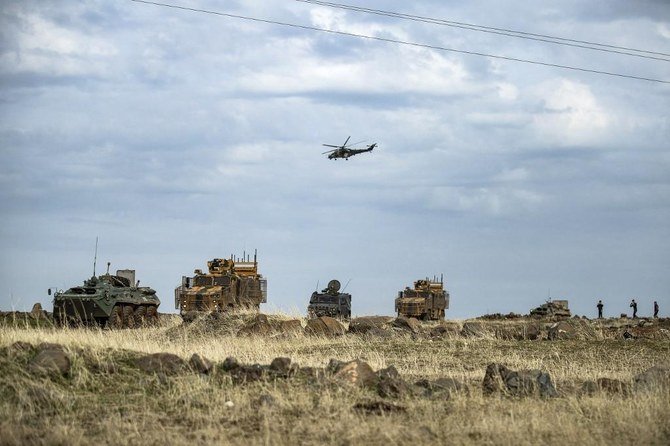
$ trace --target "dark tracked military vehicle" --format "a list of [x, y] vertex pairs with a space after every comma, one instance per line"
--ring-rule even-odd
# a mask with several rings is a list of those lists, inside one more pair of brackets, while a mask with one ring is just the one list
[[568, 300], [548, 300], [543, 304], [536, 308], [530, 311], [530, 316], [537, 318], [560, 319], [571, 318], [571, 312], [568, 307]]
[[351, 294], [339, 292], [341, 285], [338, 280], [331, 280], [326, 288], [319, 293], [316, 291], [312, 293], [308, 307], [308, 317], [313, 318], [323, 316], [328, 316], [343, 319], [350, 319], [351, 315]]
[[149, 287], [139, 287], [139, 281], [135, 282], [135, 270], [117, 270], [116, 275], [109, 274], [109, 262], [107, 273], [98, 277], [94, 275], [80, 286], [76, 286], [64, 291], [55, 291], [53, 305], [53, 313], [54, 321], [58, 326], [69, 325], [83, 325], [116, 328], [132, 328], [156, 323], [158, 319], [158, 308], [160, 303], [155, 290]]

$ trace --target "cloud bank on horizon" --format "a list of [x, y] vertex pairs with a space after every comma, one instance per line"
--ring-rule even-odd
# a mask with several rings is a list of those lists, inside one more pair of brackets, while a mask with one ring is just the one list
[[[625, 312], [632, 297], [640, 301], [640, 314], [651, 313], [651, 301], [658, 300], [663, 314], [670, 308], [670, 86], [587, 74], [251, 22], [124, 1], [91, 0], [74, 3], [41, 1], [3, 2], [0, 6], [0, 253], [0, 309], [26, 309], [39, 300], [49, 309], [47, 287], [71, 287], [91, 275], [95, 236], [100, 236], [99, 262], [112, 261], [112, 268], [135, 268], [142, 283], [158, 289], [163, 311], [172, 309], [173, 287], [209, 259], [258, 248], [261, 272], [268, 276], [270, 308], [303, 312], [317, 281], [350, 280], [354, 314], [391, 314], [396, 292], [419, 278], [444, 273], [452, 296], [448, 317], [461, 318], [492, 312], [526, 312], [550, 296], [568, 299], [574, 313], [593, 315], [597, 299], [604, 300], [606, 316]], [[227, 2], [174, 0], [174, 4], [376, 36], [670, 80], [670, 64], [333, 9], [291, 1], [245, 1]], [[670, 52], [670, 7], [663, 1], [558, 2], [467, 2], [419, 1], [392, 7], [381, 1], [356, 2], [362, 6], [532, 32]], [[336, 163], [320, 155], [323, 143], [338, 144], [348, 136], [380, 144], [374, 152]]]

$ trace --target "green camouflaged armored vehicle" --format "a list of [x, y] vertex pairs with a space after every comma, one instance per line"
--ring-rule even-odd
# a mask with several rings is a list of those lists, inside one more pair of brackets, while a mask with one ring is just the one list
[[135, 270], [117, 270], [116, 275], [109, 275], [109, 262], [107, 273], [98, 277], [94, 275], [80, 286], [73, 287], [65, 291], [58, 291], [54, 294], [53, 309], [54, 322], [59, 326], [68, 325], [83, 325], [116, 328], [132, 328], [156, 323], [158, 319], [158, 307], [160, 303], [155, 290], [149, 287], [139, 287], [139, 281], [135, 282]]

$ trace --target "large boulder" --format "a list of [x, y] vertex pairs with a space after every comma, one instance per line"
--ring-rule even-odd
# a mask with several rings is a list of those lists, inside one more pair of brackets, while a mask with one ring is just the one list
[[637, 391], [664, 389], [670, 389], [670, 365], [666, 364], [662, 365], [656, 365], [637, 375], [634, 379], [634, 386]]
[[326, 316], [322, 316], [317, 318], [308, 320], [305, 332], [310, 335], [332, 337], [343, 335], [346, 329], [340, 322], [333, 318]]
[[69, 357], [62, 346], [51, 344], [44, 344], [45, 347], [40, 349], [35, 357], [33, 357], [29, 363], [29, 369], [32, 373], [41, 375], [64, 376], [69, 373], [71, 366], [71, 362]]
[[573, 325], [566, 321], [560, 321], [551, 325], [548, 330], [548, 340], [563, 340], [572, 339], [576, 338], [577, 334], [577, 330]]
[[162, 373], [166, 375], [175, 375], [187, 370], [189, 366], [184, 360], [175, 354], [167, 353], [157, 353], [145, 355], [139, 358], [135, 361], [137, 367], [141, 370], [148, 373]]
[[484, 394], [489, 395], [495, 393], [499, 393], [508, 394], [514, 396], [533, 396], [550, 397], [557, 396], [556, 390], [552, 382], [549, 374], [536, 369], [532, 370], [514, 371], [501, 364], [491, 363], [487, 367], [484, 379], [482, 385]]
[[412, 317], [409, 318], [401, 316], [395, 319], [392, 323], [393, 326], [412, 333], [418, 333], [421, 328], [421, 323], [417, 319]]
[[276, 330], [280, 335], [295, 336], [300, 335], [304, 333], [302, 325], [300, 320], [297, 319], [293, 320], [281, 320], [276, 323]]
[[337, 372], [333, 375], [333, 379], [338, 382], [352, 385], [360, 387], [374, 388], [377, 384], [379, 380], [378, 376], [368, 364], [361, 360], [358, 359], [339, 365]]
[[244, 325], [238, 332], [238, 336], [265, 336], [270, 335], [274, 333], [274, 329], [272, 325], [269, 321], [266, 315], [259, 313], [251, 320]]
[[350, 321], [349, 328], [349, 333], [363, 334], [367, 333], [373, 330], [383, 329], [388, 326], [393, 319], [392, 317], [380, 316], [370, 316], [364, 317], [355, 318]]

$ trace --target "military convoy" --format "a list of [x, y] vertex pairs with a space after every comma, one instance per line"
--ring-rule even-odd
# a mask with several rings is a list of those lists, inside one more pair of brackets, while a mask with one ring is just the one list
[[443, 278], [441, 275], [439, 282], [435, 276], [432, 281], [427, 278], [415, 281], [413, 290], [406, 286], [405, 290], [398, 292], [398, 296], [395, 300], [395, 310], [398, 316], [411, 317], [423, 320], [437, 320], [444, 319], [445, 315], [445, 309], [449, 309], [449, 294], [444, 288]]
[[149, 287], [139, 287], [139, 281], [135, 282], [135, 270], [117, 270], [115, 275], [109, 274], [109, 262], [106, 274], [96, 277], [95, 272], [91, 278], [84, 281], [83, 286], [76, 286], [64, 291], [56, 291], [54, 295], [53, 315], [55, 324], [59, 326], [72, 325], [83, 325], [116, 328], [130, 328], [154, 324], [158, 318], [158, 308], [160, 303], [155, 290]]
[[[70, 288], [66, 291], [57, 290], [54, 295], [53, 306], [53, 315], [56, 325], [84, 325], [114, 328], [133, 328], [157, 323], [160, 302], [154, 289], [140, 286], [135, 280], [135, 270], [117, 270], [115, 275], [109, 274], [109, 262], [106, 274], [95, 277], [95, 260], [93, 276], [81, 285]], [[267, 280], [258, 271], [257, 253], [252, 260], [245, 253], [241, 258], [231, 257], [226, 259], [216, 258], [207, 262], [207, 273], [197, 268], [192, 276], [183, 276], [181, 283], [175, 290], [175, 308], [179, 310], [181, 315], [192, 312], [221, 312], [245, 309], [259, 311], [261, 303], [267, 302]], [[428, 278], [415, 281], [413, 289], [408, 288], [399, 292], [395, 302], [395, 310], [399, 316], [413, 317], [425, 320], [445, 319], [445, 311], [449, 306], [449, 294], [444, 288], [443, 278], [430, 280]], [[341, 290], [341, 283], [333, 278], [325, 289], [312, 292], [307, 310], [309, 318], [327, 316], [347, 320], [351, 318], [352, 295]]]
[[193, 276], [184, 276], [180, 285], [175, 290], [175, 308], [180, 310], [180, 314], [193, 311], [218, 312], [245, 309], [258, 310], [261, 303], [267, 302], [267, 279], [258, 273], [257, 256], [254, 252], [253, 262], [245, 254], [241, 259], [232, 257], [225, 259], [216, 258], [207, 262], [208, 272], [204, 274], [201, 269], [196, 269]]
[[312, 318], [324, 316], [328, 316], [345, 320], [351, 319], [351, 295], [340, 291], [341, 285], [339, 281], [334, 279], [329, 282], [327, 287], [320, 292], [314, 291], [311, 296], [308, 307], [308, 317]]

